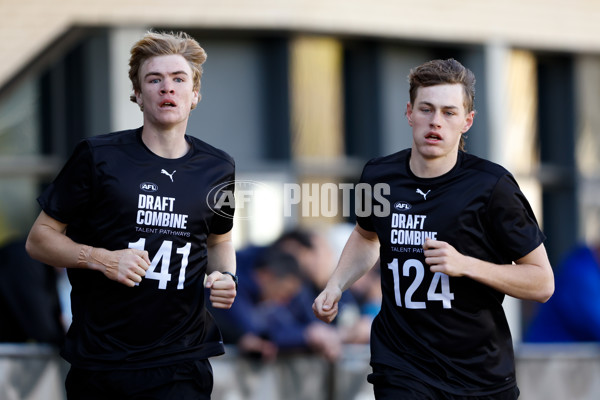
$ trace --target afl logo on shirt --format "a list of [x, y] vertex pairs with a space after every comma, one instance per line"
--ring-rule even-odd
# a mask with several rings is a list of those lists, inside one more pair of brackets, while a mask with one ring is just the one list
[[140, 189], [145, 192], [154, 192], [158, 191], [158, 187], [156, 184], [149, 182], [145, 182], [140, 184]]
[[412, 207], [412, 205], [407, 202], [401, 201], [399, 201], [394, 204], [394, 209], [398, 210], [399, 211], [406, 211], [411, 209]]

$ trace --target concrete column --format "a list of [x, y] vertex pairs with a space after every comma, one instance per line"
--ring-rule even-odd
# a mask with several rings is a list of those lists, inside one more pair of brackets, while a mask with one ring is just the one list
[[597, 111], [600, 107], [600, 55], [582, 55], [577, 57], [576, 64], [576, 108], [577, 112], [576, 153], [578, 180], [579, 221], [580, 230], [578, 238], [589, 243], [600, 243], [600, 115]]
[[136, 128], [143, 124], [143, 116], [137, 105], [129, 100], [129, 97], [132, 93], [132, 86], [128, 76], [130, 50], [134, 43], [143, 37], [146, 31], [145, 28], [136, 27], [132, 28], [115, 28], [109, 34], [109, 71], [111, 115], [111, 131]]
[[[521, 187], [532, 206], [541, 224], [541, 188], [533, 174], [539, 162], [536, 158], [537, 83], [535, 57], [529, 52], [512, 50], [502, 43], [495, 42], [487, 45], [485, 49], [485, 79], [488, 109], [487, 118], [489, 122], [488, 131], [490, 148], [488, 153], [491, 160], [504, 166], [515, 175]], [[522, 301], [507, 296], [504, 302], [504, 306], [515, 344], [522, 341]]]
[[[337, 177], [333, 176], [336, 169], [336, 164], [344, 155], [342, 76], [342, 45], [333, 38], [314, 36], [300, 36], [290, 42], [290, 54], [291, 142], [291, 159], [299, 170], [298, 182], [311, 184], [311, 188], [320, 191], [325, 183], [337, 183]], [[303, 193], [302, 204], [311, 198], [311, 208], [299, 207], [300, 223], [304, 225], [325, 224], [338, 222], [340, 216], [331, 218], [330, 211], [337, 208], [338, 204], [326, 204], [319, 193], [311, 191], [312, 197], [307, 193]], [[328, 201], [336, 201], [329, 198]]]
[[303, 36], [292, 40], [290, 47], [291, 91], [292, 127], [292, 157], [296, 160], [326, 160], [342, 156], [343, 150], [342, 110], [343, 106], [342, 91], [342, 48], [340, 43], [333, 38]]
[[505, 123], [507, 107], [507, 83], [509, 50], [504, 43], [494, 42], [485, 46], [485, 62], [486, 88], [485, 92], [487, 95], [486, 101], [488, 105], [489, 115], [487, 116], [489, 122], [488, 131], [490, 147], [489, 152], [491, 160], [500, 164], [504, 165], [507, 160], [508, 144], [503, 135], [505, 128]]

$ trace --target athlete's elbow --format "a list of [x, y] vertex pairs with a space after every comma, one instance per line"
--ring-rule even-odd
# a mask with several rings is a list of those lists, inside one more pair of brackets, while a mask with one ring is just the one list
[[44, 245], [46, 240], [43, 229], [35, 224], [31, 229], [27, 237], [25, 244], [25, 249], [28, 255], [33, 259], [44, 263], [44, 256], [46, 252]]
[[543, 303], [547, 302], [550, 299], [554, 292], [554, 285], [552, 285], [551, 289], [547, 290], [542, 299], [540, 302]]
[[25, 243], [25, 249], [28, 255], [32, 258], [36, 260], [38, 260], [39, 256], [38, 255], [38, 247], [36, 243], [35, 236], [34, 232], [30, 232]]
[[536, 294], [536, 298], [534, 300], [541, 303], [545, 303], [550, 299], [554, 292], [555, 288], [553, 279], [551, 279], [541, 287], [539, 289]]

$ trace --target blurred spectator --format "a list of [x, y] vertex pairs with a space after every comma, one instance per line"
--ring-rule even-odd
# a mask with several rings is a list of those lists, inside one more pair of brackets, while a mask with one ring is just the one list
[[590, 246], [582, 244], [577, 246], [566, 254], [556, 273], [555, 282], [555, 292], [548, 302], [540, 305], [525, 336], [525, 342], [573, 342], [600, 341], [600, 244]]
[[306, 310], [302, 307], [307, 301], [303, 298], [308, 295], [303, 289], [305, 283], [300, 270], [298, 262], [291, 254], [281, 251], [278, 247], [273, 247], [265, 252], [256, 265], [254, 271], [261, 293], [261, 297], [255, 308], [255, 326], [260, 327], [260, 334], [275, 345], [279, 351], [288, 353], [298, 351], [312, 351], [322, 355], [329, 359], [335, 359], [339, 354], [341, 344], [338, 338], [335, 329], [317, 320]]
[[296, 258], [288, 252], [284, 252], [276, 245], [263, 248], [253, 246], [238, 252], [237, 259], [239, 282], [237, 298], [229, 313], [225, 313], [215, 309], [210, 310], [221, 325], [225, 342], [237, 345], [241, 354], [258, 357], [265, 361], [274, 360], [279, 353], [304, 352], [309, 351], [318, 353], [329, 359], [335, 359], [339, 354], [341, 346], [336, 329], [316, 319], [310, 308], [306, 309], [305, 305], [312, 297], [304, 288], [305, 281]]
[[324, 235], [300, 229], [285, 232], [274, 244], [274, 246], [292, 255], [298, 260], [301, 271], [309, 284], [320, 291], [326, 284], [335, 267], [335, 260], [331, 246]]
[[[234, 341], [242, 354], [258, 357], [265, 361], [271, 361], [275, 359], [280, 348], [293, 347], [302, 347], [305, 343], [296, 338], [302, 331], [302, 327], [288, 315], [287, 304], [300, 290], [302, 282], [296, 260], [291, 255], [270, 249], [264, 249], [260, 253], [252, 266], [252, 271], [240, 285], [245, 287], [238, 290], [244, 294], [235, 301], [238, 308], [235, 314], [241, 321], [242, 331], [238, 327]], [[232, 320], [231, 315], [222, 314], [228, 322], [223, 326], [237, 325], [240, 321]]]
[[64, 337], [65, 331], [61, 315], [61, 309], [57, 287], [57, 274], [54, 268], [43, 264], [30, 258], [25, 251], [25, 239], [21, 239], [10, 242], [0, 249], [0, 342], [34, 342], [51, 344], [57, 346], [61, 345]]
[[[298, 229], [285, 233], [274, 245], [292, 254], [299, 260], [300, 268], [306, 280], [302, 295], [292, 301], [292, 307], [313, 314], [309, 317], [318, 322], [312, 311], [312, 304], [315, 298], [324, 288], [337, 263], [337, 255], [333, 243], [334, 239], [317, 232]], [[361, 313], [361, 307], [352, 290], [343, 293], [339, 305], [339, 314], [334, 324], [337, 328], [337, 340], [343, 343], [369, 343], [370, 329], [373, 316], [366, 316]], [[362, 282], [366, 287], [356, 286], [357, 293], [363, 290], [372, 290], [368, 286], [373, 284], [375, 293], [380, 286], [379, 281], [372, 281], [370, 276]]]
[[266, 249], [266, 247], [258, 246], [249, 246], [249, 247], [236, 251], [236, 272], [239, 280], [236, 298], [236, 300], [232, 306], [227, 312], [214, 308], [207, 302], [207, 306], [211, 313], [218, 322], [221, 329], [223, 339], [226, 344], [237, 344], [243, 335], [250, 333], [256, 333], [253, 325], [253, 321], [252, 317], [255, 305], [260, 301], [261, 292], [254, 276], [254, 268], [258, 258]]
[[373, 319], [379, 312], [381, 307], [382, 295], [380, 281], [380, 272], [379, 259], [377, 264], [364, 275], [355, 282], [350, 288], [360, 307], [361, 315], [367, 316]]
[[[342, 343], [368, 343], [372, 315], [360, 316], [361, 307], [349, 290], [340, 303], [340, 317], [335, 325], [328, 325], [317, 319], [312, 311], [312, 302], [327, 281], [336, 264], [335, 254], [327, 238], [319, 233], [296, 229], [285, 233], [268, 247], [251, 246], [237, 252], [236, 258], [239, 286], [236, 301], [228, 313], [211, 310], [222, 329], [225, 342], [237, 345], [241, 353], [269, 360], [275, 359], [276, 355], [283, 352], [310, 351], [323, 355], [326, 359], [334, 360], [340, 355]], [[379, 281], [369, 276], [356, 286], [356, 290], [364, 300], [376, 299]]]
[[379, 312], [381, 308], [382, 295], [380, 279], [380, 268], [378, 259], [377, 264], [351, 286], [349, 290], [354, 296], [358, 304], [360, 313], [360, 319], [354, 323], [353, 329], [345, 329], [344, 343], [368, 343], [370, 337], [371, 325], [375, 317]]

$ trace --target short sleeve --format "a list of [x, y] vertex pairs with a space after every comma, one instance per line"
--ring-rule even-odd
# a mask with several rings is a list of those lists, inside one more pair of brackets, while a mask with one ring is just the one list
[[[358, 210], [364, 211], [364, 215], [357, 214], [356, 219], [359, 226], [365, 230], [373, 232], [376, 230], [373, 224], [372, 217], [374, 214], [372, 208], [368, 210], [364, 209], [361, 205], [367, 206], [368, 205], [373, 205], [373, 195], [371, 190], [359, 190], [357, 189], [362, 186], [370, 188], [372, 187], [372, 182], [369, 182], [367, 176], [367, 170], [369, 163], [363, 169], [359, 182], [355, 190], [358, 190], [358, 196], [360, 197], [356, 197], [356, 201], [361, 203], [354, 208]], [[367, 196], [372, 197], [367, 201]]]
[[224, 180], [222, 189], [220, 189], [224, 196], [221, 201], [218, 202], [218, 205], [211, 207], [215, 211], [211, 221], [210, 229], [210, 233], [219, 234], [224, 234], [230, 231], [233, 227], [233, 222], [235, 210], [235, 170]]
[[94, 173], [93, 158], [89, 143], [86, 141], [82, 141], [76, 147], [71, 156], [55, 179], [38, 198], [38, 202], [46, 214], [63, 223], [70, 223], [82, 215], [89, 206], [90, 202], [93, 197], [92, 193], [94, 185]]
[[487, 214], [490, 221], [491, 235], [509, 256], [512, 262], [526, 255], [542, 244], [546, 237], [540, 229], [531, 207], [512, 175], [508, 174], [500, 178], [492, 192]]

